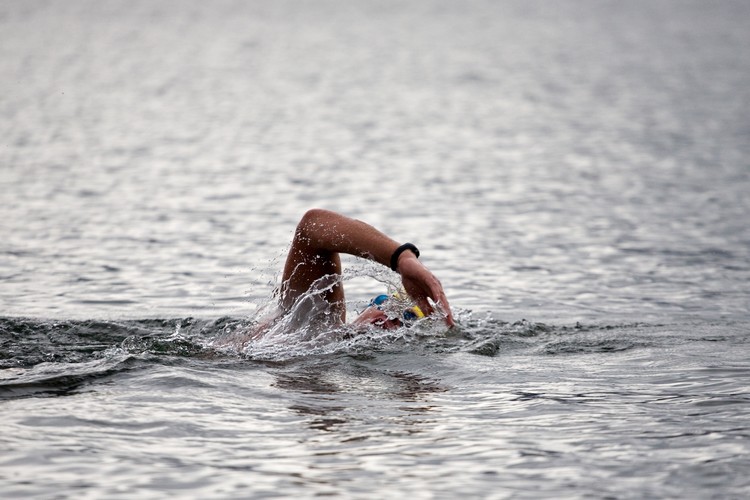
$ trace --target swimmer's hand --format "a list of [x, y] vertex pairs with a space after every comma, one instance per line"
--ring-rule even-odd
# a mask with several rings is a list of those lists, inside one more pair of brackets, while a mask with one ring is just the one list
[[412, 252], [403, 252], [399, 257], [397, 267], [402, 279], [404, 289], [426, 315], [432, 315], [435, 311], [434, 307], [429, 303], [428, 298], [432, 300], [443, 315], [448, 326], [452, 328], [455, 324], [449, 303], [440, 282], [417, 258]]

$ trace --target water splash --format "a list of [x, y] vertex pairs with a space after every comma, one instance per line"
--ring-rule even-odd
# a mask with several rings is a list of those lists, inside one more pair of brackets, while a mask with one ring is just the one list
[[[382, 344], [418, 337], [428, 331], [435, 333], [445, 329], [436, 326], [443, 321], [439, 314], [412, 323], [408, 329], [403, 327], [388, 331], [373, 326], [346, 324], [340, 323], [340, 310], [325, 300], [325, 296], [336, 286], [357, 278], [370, 278], [382, 284], [387, 294], [393, 296], [402, 289], [398, 275], [372, 263], [366, 262], [360, 265], [345, 269], [342, 275], [322, 277], [285, 312], [279, 307], [278, 288], [265, 303], [259, 305], [255, 313], [246, 323], [227, 330], [211, 343], [211, 347], [227, 354], [238, 355], [255, 360], [284, 360], [296, 357], [344, 352], [361, 349], [363, 345]], [[381, 307], [389, 318], [400, 318], [404, 311], [415, 304], [403, 292]], [[361, 312], [369, 306], [369, 301], [351, 300], [345, 306], [350, 311]]]

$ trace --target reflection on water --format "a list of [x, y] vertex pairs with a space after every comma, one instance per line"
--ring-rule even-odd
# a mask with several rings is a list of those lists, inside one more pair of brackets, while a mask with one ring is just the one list
[[[387, 483], [377, 493], [395, 495], [404, 491], [446, 491], [481, 496], [500, 487], [509, 494], [533, 490], [539, 496], [557, 497], [562, 492], [591, 492], [603, 497], [627, 490], [658, 496], [688, 491], [715, 491], [715, 474], [721, 469], [722, 491], [736, 493], [744, 489], [748, 450], [745, 388], [749, 381], [746, 327], [665, 325], [561, 326], [464, 319], [462, 334], [438, 334], [353, 345], [343, 342], [327, 354], [297, 352], [281, 361], [252, 361], [235, 351], [185, 349], [185, 345], [205, 346], [231, 322], [155, 321], [141, 343], [131, 333], [146, 323], [127, 323], [102, 333], [114, 342], [89, 353], [86, 361], [38, 363], [30, 367], [5, 369], [0, 385], [8, 431], [0, 439], [6, 452], [0, 460], [0, 469], [16, 478], [7, 490], [11, 496], [51, 491], [70, 480], [70, 463], [94, 491], [111, 492], [111, 477], [124, 483], [122, 491], [189, 489], [207, 497], [241, 496], [251, 490], [293, 495], [300, 491], [344, 495], [370, 492], [373, 484]], [[72, 357], [67, 347], [37, 342], [37, 351]], [[72, 346], [86, 345], [91, 333], [80, 327], [81, 335], [67, 337]], [[6, 321], [15, 331], [34, 328], [34, 322]], [[26, 360], [39, 355], [28, 346], [19, 354]], [[53, 386], [66, 390], [61, 398], [47, 390]], [[226, 494], [228, 483], [238, 495]], [[186, 325], [175, 336], [175, 324]], [[629, 483], [635, 471], [639, 483]], [[75, 324], [58, 327], [68, 332]]]
[[[289, 408], [306, 417], [308, 426], [313, 429], [338, 432], [347, 435], [366, 421], [376, 417], [376, 413], [362, 415], [338, 404], [343, 399], [382, 400], [390, 410], [381, 416], [388, 422], [389, 432], [397, 432], [389, 426], [403, 427], [405, 432], [417, 433], [423, 420], [415, 417], [430, 413], [437, 408], [429, 403], [431, 394], [448, 391], [447, 387], [424, 376], [401, 371], [377, 371], [355, 361], [337, 359], [336, 362], [317, 360], [313, 362], [302, 362], [302, 366], [293, 366], [283, 371], [274, 370], [275, 381], [272, 386], [291, 391], [291, 400], [295, 402]], [[364, 440], [374, 436], [360, 435], [357, 439]], [[377, 429], [376, 434], [382, 433], [384, 429]]]

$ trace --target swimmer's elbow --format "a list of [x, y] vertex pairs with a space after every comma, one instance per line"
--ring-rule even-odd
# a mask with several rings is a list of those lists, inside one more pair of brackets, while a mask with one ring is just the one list
[[306, 230], [315, 227], [319, 225], [329, 223], [336, 214], [328, 210], [319, 208], [313, 208], [306, 211], [298, 224], [298, 229]]
[[332, 212], [328, 210], [320, 208], [312, 208], [307, 210], [303, 216], [300, 222], [316, 222], [322, 219], [329, 218]]
[[313, 208], [308, 210], [307, 210], [298, 223], [296, 230], [296, 236], [299, 238], [309, 239], [319, 233], [320, 229], [328, 224], [334, 215], [331, 211], [319, 208]]

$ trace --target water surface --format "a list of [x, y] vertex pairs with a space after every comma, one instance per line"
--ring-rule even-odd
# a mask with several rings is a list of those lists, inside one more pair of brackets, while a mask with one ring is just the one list
[[[79, 2], [5, 2], [0, 5], [0, 392], [2, 411], [0, 483], [6, 496], [119, 498], [297, 496], [555, 498], [745, 498], [747, 491], [750, 275], [750, 60], [749, 7], [744, 1], [561, 1], [423, 1]], [[442, 282], [460, 321], [455, 332], [429, 321], [414, 329], [344, 338], [338, 331], [312, 343], [298, 330], [263, 344], [237, 341], [269, 303], [295, 224], [305, 210], [316, 205], [366, 220], [401, 241], [413, 241]], [[347, 296], [354, 314], [394, 276], [351, 258], [345, 260]]]

